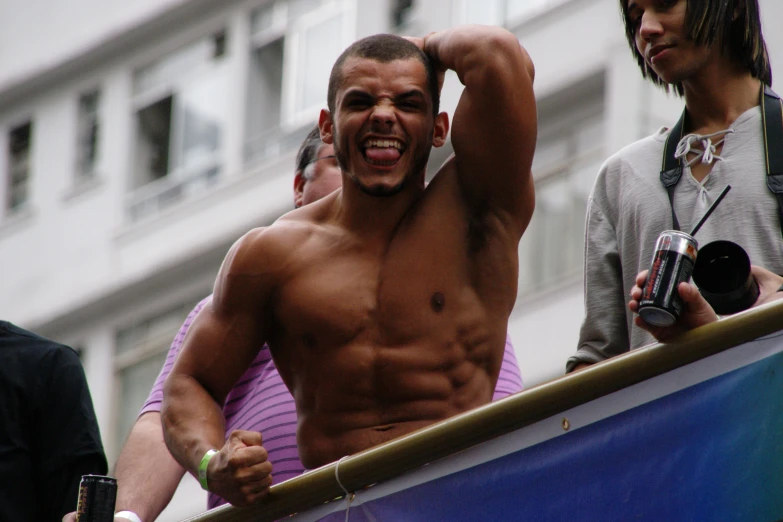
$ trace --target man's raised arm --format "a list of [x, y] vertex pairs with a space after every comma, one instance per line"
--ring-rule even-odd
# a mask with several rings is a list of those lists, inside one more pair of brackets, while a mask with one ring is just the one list
[[534, 190], [530, 169], [535, 148], [537, 129], [536, 105], [533, 90], [534, 67], [531, 60], [514, 35], [503, 28], [485, 26], [465, 26], [429, 35], [423, 42], [424, 52], [434, 60], [436, 67], [454, 70], [465, 87], [454, 114], [452, 128], [452, 143], [455, 151], [457, 171], [463, 186], [465, 199], [476, 209], [494, 212], [508, 225], [517, 224], [519, 237], [528, 224], [534, 208]]
[[[259, 433], [237, 430], [225, 441], [225, 422], [222, 411], [224, 401], [231, 388], [248, 367], [264, 342], [267, 322], [264, 313], [269, 279], [256, 267], [264, 266], [263, 249], [259, 248], [264, 231], [256, 230], [245, 235], [229, 251], [216, 281], [212, 302], [201, 310], [189, 330], [181, 352], [166, 382], [161, 416], [166, 443], [171, 453], [181, 465], [199, 479], [203, 486], [206, 477], [208, 489], [235, 505], [247, 505], [262, 497], [271, 485], [271, 467]], [[212, 456], [207, 454], [212, 450], [220, 450]]]

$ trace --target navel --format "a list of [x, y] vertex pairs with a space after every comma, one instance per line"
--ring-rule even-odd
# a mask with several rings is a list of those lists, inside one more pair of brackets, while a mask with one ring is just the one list
[[302, 341], [304, 345], [308, 348], [314, 348], [316, 344], [315, 338], [312, 334], [308, 333], [305, 333], [302, 337]]
[[442, 312], [445, 306], [445, 297], [443, 293], [439, 292], [435, 292], [432, 296], [431, 301], [431, 306], [434, 311], [438, 313]]

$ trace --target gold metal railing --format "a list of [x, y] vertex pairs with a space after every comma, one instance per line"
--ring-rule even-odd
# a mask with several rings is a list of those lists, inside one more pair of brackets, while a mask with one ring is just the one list
[[[647, 346], [470, 411], [349, 457], [340, 463], [340, 480], [348, 491], [357, 491], [376, 483], [388, 480], [401, 474], [460, 451], [548, 418], [561, 412], [757, 338], [783, 329], [783, 299], [736, 315], [687, 333], [671, 343]], [[220, 507], [188, 519], [187, 522], [268, 522], [328, 502], [344, 494], [335, 477], [335, 464], [330, 464], [307, 474], [273, 486], [269, 494], [258, 504], [248, 508]]]

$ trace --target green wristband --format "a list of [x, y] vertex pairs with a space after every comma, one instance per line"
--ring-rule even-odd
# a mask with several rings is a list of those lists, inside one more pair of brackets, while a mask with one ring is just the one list
[[212, 457], [218, 453], [218, 451], [214, 449], [209, 449], [205, 454], [201, 460], [198, 470], [198, 479], [201, 486], [205, 491], [209, 491], [208, 487], [207, 478], [207, 468], [210, 461]]

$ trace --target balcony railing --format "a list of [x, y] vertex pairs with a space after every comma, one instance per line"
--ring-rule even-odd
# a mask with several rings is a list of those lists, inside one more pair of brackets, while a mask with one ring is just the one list
[[183, 200], [187, 197], [205, 191], [216, 183], [220, 175], [221, 165], [217, 155], [207, 155], [200, 161], [183, 168], [178, 169], [159, 179], [144, 185], [128, 194], [126, 202], [126, 210], [128, 219], [133, 223], [155, 215], [174, 204]]
[[[750, 520], [763, 508], [766, 520], [783, 519], [779, 484], [783, 483], [783, 450], [778, 442], [783, 435], [780, 407], [781, 337], [769, 335], [783, 328], [783, 301], [777, 301], [690, 331], [671, 343], [650, 345], [438, 423], [342, 460], [337, 481], [337, 462], [274, 486], [262, 502], [247, 508], [224, 506], [191, 518], [188, 522], [266, 522], [300, 512], [294, 520], [316, 520], [329, 513], [324, 504], [344, 496], [346, 491], [356, 492], [356, 505], [366, 502], [368, 506], [383, 493], [374, 493], [392, 480], [416, 469], [430, 477], [409, 480], [425, 486], [443, 460], [463, 451], [464, 460], [475, 458], [477, 446], [514, 432], [513, 438], [503, 438], [504, 444], [524, 436], [534, 439], [527, 430], [545, 421], [570, 437], [559, 439], [560, 450], [535, 454], [541, 462], [531, 466], [539, 473], [555, 477], [556, 494], [574, 495], [584, 486], [582, 506], [593, 506], [586, 512], [562, 497], [553, 501], [569, 518], [541, 516], [553, 505], [542, 503], [536, 493], [521, 489], [513, 496], [540, 516], [526, 519], [567, 520], [604, 520], [602, 512], [610, 506], [592, 495], [617, 496], [614, 508], [638, 515], [608, 519], [691, 520], [716, 520], [708, 515], [717, 509], [721, 519]], [[695, 433], [697, 442], [712, 435], [720, 443], [714, 448], [675, 447], [671, 454], [651, 452], [648, 445], [633, 445], [645, 435], [643, 427], [628, 425], [627, 410], [619, 409], [621, 415], [606, 413], [619, 428], [608, 432], [605, 423], [590, 438], [586, 410], [577, 408], [598, 401], [617, 409], [635, 395], [645, 393], [647, 410], [636, 421], [667, 427], [666, 416], [678, 413], [677, 420], [692, 413], [710, 424], [715, 418], [720, 426], [731, 425], [730, 434], [705, 424], [653, 434], [671, 442]], [[654, 511], [673, 501], [633, 484], [624, 492], [613, 491], [617, 480], [604, 492], [594, 480], [595, 469], [578, 467], [581, 449], [590, 451], [595, 467], [608, 467], [600, 462], [624, 441], [633, 457], [639, 456], [645, 467], [625, 469], [619, 480], [642, 478], [666, 490], [679, 492], [678, 504], [707, 503], [707, 510], [693, 518], [687, 513], [674, 512], [673, 517], [646, 518], [625, 495], [639, 499]], [[733, 518], [716, 503], [719, 499], [736, 498], [737, 490], [710, 490], [717, 479], [741, 485], [744, 493], [760, 494], [762, 504], [735, 508], [749, 517]], [[753, 477], [734, 472], [756, 473], [743, 462], [726, 462], [727, 452], [749, 452], [754, 466], [764, 468], [766, 484], [751, 484]], [[456, 503], [463, 500], [458, 492], [446, 489], [444, 500], [430, 497], [396, 507], [414, 513], [427, 509], [429, 501]], [[747, 385], [765, 387], [765, 395], [739, 397], [731, 402], [733, 417], [721, 408], [732, 396], [732, 386]], [[706, 412], [703, 400], [681, 400], [680, 390], [697, 394], [711, 383], [713, 408]], [[669, 402], [649, 385], [654, 380], [669, 377]], [[745, 369], [755, 361], [768, 361], [740, 379], [732, 365]], [[337, 509], [328, 520], [343, 520], [340, 510], [347, 505], [342, 499]], [[697, 463], [680, 475], [685, 455]], [[717, 383], [711, 375], [719, 365], [725, 379]], [[529, 443], [529, 448], [552, 443], [556, 435], [542, 441]], [[580, 475], [564, 477], [556, 471], [566, 467]], [[498, 499], [485, 504], [471, 493], [473, 504], [491, 507]], [[696, 487], [705, 492], [703, 498], [686, 493]], [[683, 385], [695, 373], [699, 375], [697, 384]], [[756, 417], [746, 422], [736, 416], [753, 413]], [[539, 475], [527, 478], [527, 484], [538, 484]], [[361, 511], [349, 520], [366, 520]], [[725, 477], [710, 475], [716, 466]], [[319, 513], [302, 514], [309, 508], [319, 508]], [[485, 512], [485, 520], [501, 520]], [[613, 467], [606, 472], [617, 475], [620, 471]], [[506, 482], [503, 489], [519, 490]], [[419, 515], [404, 520], [426, 520]], [[469, 483], [461, 488], [471, 490], [475, 484]], [[773, 454], [759, 454], [762, 447]], [[642, 388], [627, 389], [643, 382]], [[486, 463], [498, 456], [484, 457]], [[737, 362], [738, 352], [745, 358]]]

